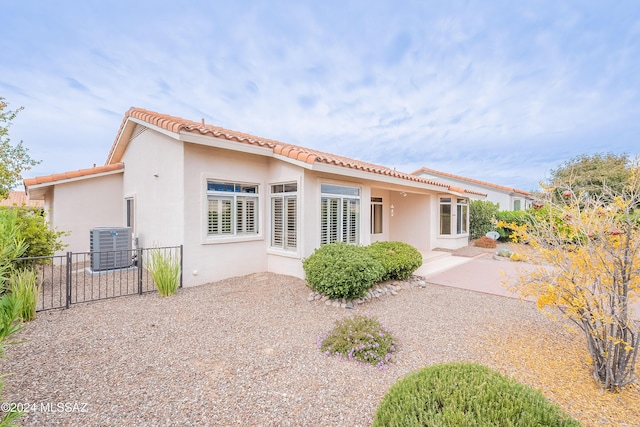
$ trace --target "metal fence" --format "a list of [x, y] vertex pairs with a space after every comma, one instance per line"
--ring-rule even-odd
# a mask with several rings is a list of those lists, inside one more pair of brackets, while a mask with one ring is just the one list
[[162, 254], [178, 260], [180, 268], [179, 287], [182, 287], [183, 246], [179, 246], [111, 251], [78, 252], [57, 256], [18, 258], [12, 261], [22, 267], [29, 267], [36, 271], [40, 288], [36, 311], [64, 308], [68, 308], [73, 304], [157, 291], [154, 281], [146, 266], [151, 251], [158, 251]]

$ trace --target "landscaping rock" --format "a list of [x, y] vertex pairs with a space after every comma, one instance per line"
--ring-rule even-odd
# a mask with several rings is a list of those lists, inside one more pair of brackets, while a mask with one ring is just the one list
[[372, 300], [379, 299], [388, 296], [397, 296], [399, 291], [403, 289], [416, 288], [425, 288], [427, 284], [423, 277], [419, 276], [412, 276], [404, 281], [394, 281], [381, 283], [377, 284], [368, 290], [362, 297], [351, 300], [344, 298], [340, 298], [333, 300], [328, 297], [317, 292], [313, 292], [309, 293], [307, 300], [311, 302], [317, 300], [323, 301], [325, 305], [337, 308], [351, 309], [355, 309], [357, 305], [365, 304]]

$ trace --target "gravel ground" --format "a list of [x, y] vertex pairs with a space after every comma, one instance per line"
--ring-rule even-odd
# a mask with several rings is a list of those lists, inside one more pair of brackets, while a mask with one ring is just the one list
[[[36, 404], [19, 422], [25, 426], [60, 425], [99, 426], [241, 425], [246, 426], [369, 426], [378, 404], [390, 386], [405, 374], [430, 364], [456, 360], [479, 360], [497, 350], [485, 347], [486, 334], [498, 334], [519, 324], [548, 329], [559, 327], [537, 312], [532, 303], [433, 285], [403, 289], [397, 294], [348, 310], [330, 307], [319, 301], [307, 302], [309, 290], [303, 281], [292, 277], [263, 273], [180, 290], [176, 295], [165, 299], [155, 293], [76, 305], [69, 310], [42, 312], [20, 334], [21, 344], [11, 346], [0, 366], [0, 372], [14, 373], [5, 379], [4, 401]], [[355, 313], [373, 314], [385, 323], [399, 340], [400, 348], [395, 355], [395, 364], [386, 371], [326, 357], [317, 350], [317, 337], [330, 329], [336, 319]]]

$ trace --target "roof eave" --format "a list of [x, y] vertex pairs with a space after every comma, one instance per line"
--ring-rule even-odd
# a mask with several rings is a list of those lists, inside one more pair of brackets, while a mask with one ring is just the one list
[[124, 168], [119, 168], [119, 169], [93, 174], [70, 178], [30, 185], [24, 184], [26, 193], [31, 200], [42, 200], [48, 189], [53, 186], [63, 184], [106, 176], [120, 173], [124, 173]]
[[442, 193], [459, 194], [449, 190], [448, 186], [444, 184], [441, 185], [431, 184], [418, 180], [414, 181], [400, 177], [386, 175], [379, 173], [363, 171], [358, 169], [349, 168], [344, 166], [333, 165], [317, 162], [307, 168], [315, 171], [328, 173], [355, 178], [363, 179], [382, 183], [389, 184]]

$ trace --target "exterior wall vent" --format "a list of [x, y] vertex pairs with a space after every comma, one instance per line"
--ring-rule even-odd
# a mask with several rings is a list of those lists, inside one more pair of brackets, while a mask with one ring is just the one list
[[96, 271], [125, 268], [132, 266], [132, 238], [131, 229], [127, 227], [97, 227], [90, 230], [91, 270]]

